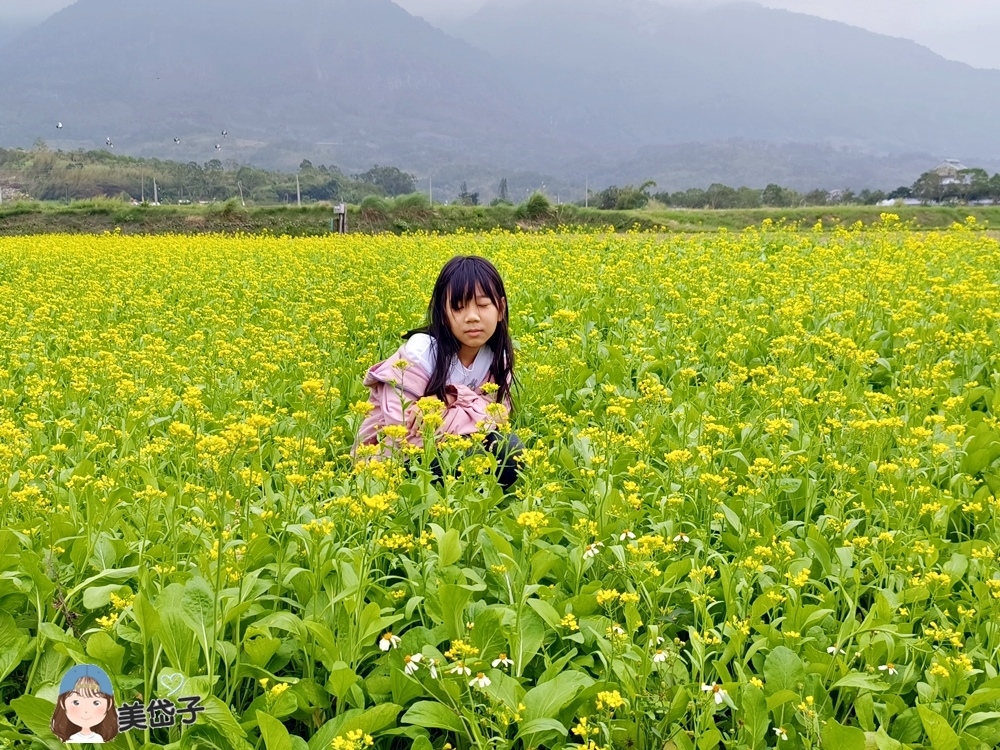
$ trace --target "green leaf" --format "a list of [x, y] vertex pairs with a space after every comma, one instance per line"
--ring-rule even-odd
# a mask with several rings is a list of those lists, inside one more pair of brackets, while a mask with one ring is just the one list
[[500, 652], [507, 652], [507, 641], [501, 627], [505, 608], [488, 608], [479, 612], [474, 621], [474, 627], [471, 634], [471, 644], [480, 650], [479, 657], [485, 661], [493, 660]]
[[698, 750], [715, 750], [723, 740], [723, 736], [720, 730], [714, 727], [699, 737], [697, 744]]
[[516, 648], [511, 657], [515, 662], [515, 668], [519, 674], [523, 672], [529, 663], [539, 651], [544, 642], [545, 636], [545, 625], [542, 619], [532, 610], [524, 610], [521, 616], [519, 638]]
[[767, 705], [769, 712], [777, 708], [790, 702], [801, 699], [799, 693], [791, 690], [781, 690], [767, 697]]
[[744, 742], [754, 750], [764, 747], [769, 721], [767, 703], [763, 691], [755, 685], [747, 684], [742, 691], [742, 707], [744, 724], [743, 728], [746, 735]]
[[246, 639], [243, 643], [243, 648], [251, 664], [264, 669], [268, 663], [280, 647], [282, 643], [280, 639], [266, 636]]
[[538, 718], [522, 724], [515, 740], [522, 739], [525, 747], [537, 746], [540, 742], [539, 738], [548, 733], [554, 733], [561, 738], [567, 736], [568, 732], [567, 728], [560, 722], [554, 719], [548, 718]]
[[822, 732], [823, 747], [836, 748], [840, 750], [866, 750], [866, 739], [865, 734], [861, 729], [841, 725], [833, 719], [829, 719], [824, 726]]
[[14, 709], [17, 716], [28, 729], [37, 736], [44, 738], [50, 738], [54, 736], [50, 727], [56, 704], [31, 695], [23, 695], [11, 701], [10, 706]]
[[798, 691], [798, 685], [805, 680], [805, 670], [802, 660], [792, 651], [784, 646], [778, 646], [769, 653], [765, 659], [763, 670], [765, 678], [765, 688], [769, 694], [773, 694], [783, 690]]
[[438, 563], [439, 567], [446, 567], [452, 565], [460, 560], [462, 553], [462, 548], [459, 533], [457, 529], [449, 529], [439, 541], [438, 545], [439, 553], [439, 558]]
[[88, 655], [101, 662], [107, 667], [112, 674], [121, 674], [123, 662], [126, 654], [126, 649], [114, 641], [109, 634], [103, 631], [98, 631], [90, 636], [86, 645], [86, 651]]
[[963, 712], [968, 712], [982, 705], [1000, 701], [1000, 688], [984, 688], [977, 690], [970, 695], [966, 701]]
[[543, 620], [546, 624], [555, 629], [561, 627], [561, 618], [555, 608], [547, 601], [535, 598], [531, 598], [526, 601]]
[[228, 706], [212, 694], [201, 701], [206, 710], [199, 714], [199, 722], [203, 720], [211, 726], [219, 730], [235, 748], [250, 748], [249, 744], [245, 740], [246, 734], [231, 712]]
[[888, 686], [881, 682], [878, 678], [860, 673], [850, 673], [833, 684], [832, 688], [855, 688], [868, 690], [878, 692], [887, 690]]
[[523, 716], [526, 721], [544, 718], [557, 719], [561, 711], [572, 703], [578, 693], [594, 684], [593, 679], [581, 672], [567, 670], [550, 681], [537, 686], [528, 691], [523, 698], [524, 707]]
[[402, 706], [394, 703], [383, 703], [370, 708], [359, 715], [353, 716], [344, 722], [338, 730], [338, 734], [345, 734], [350, 731], [360, 730], [367, 734], [373, 735], [382, 730], [395, 725], [397, 717], [402, 710]]
[[868, 736], [873, 740], [877, 750], [902, 750], [903, 746], [902, 743], [888, 735], [883, 727], [880, 727], [878, 731]]
[[462, 719], [451, 709], [435, 701], [419, 701], [411, 706], [401, 719], [401, 723], [414, 725], [429, 728], [445, 729], [461, 734], [471, 740], [468, 736]]
[[139, 626], [144, 642], [148, 644], [152, 639], [153, 635], [158, 631], [160, 624], [160, 615], [156, 608], [142, 592], [138, 592], [133, 600], [131, 612], [133, 617]]
[[355, 671], [348, 665], [344, 662], [337, 662], [330, 671], [327, 684], [327, 688], [334, 694], [338, 701], [343, 701], [347, 692], [359, 679]]
[[32, 639], [18, 629], [15, 622], [11, 616], [5, 612], [0, 612], [0, 682], [26, 658], [28, 649], [32, 643]]
[[466, 630], [465, 623], [465, 609], [472, 595], [469, 589], [456, 584], [443, 584], [438, 589], [437, 596], [444, 624], [448, 627], [448, 637], [452, 639], [465, 637]]
[[83, 594], [83, 601], [84, 607], [90, 610], [98, 609], [108, 605], [110, 601], [111, 594], [119, 592], [122, 588], [122, 584], [109, 584], [107, 585], [87, 588]]
[[114, 569], [109, 569], [90, 577], [71, 589], [67, 596], [67, 600], [70, 599], [81, 591], [88, 589], [96, 582], [104, 580], [117, 580], [124, 581], [137, 575], [138, 573], [138, 566], [131, 566], [129, 567]]
[[264, 739], [266, 750], [293, 750], [291, 738], [286, 728], [279, 720], [260, 710], [256, 710], [256, 714], [262, 738]]
[[932, 748], [936, 750], [957, 750], [960, 743], [958, 737], [945, 718], [923, 705], [917, 705], [917, 711]]

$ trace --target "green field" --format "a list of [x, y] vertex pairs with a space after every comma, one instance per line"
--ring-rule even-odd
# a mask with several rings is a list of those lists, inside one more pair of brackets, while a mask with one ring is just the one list
[[[96, 663], [111, 676], [118, 706], [197, 695], [205, 709], [193, 724], [123, 731], [107, 745], [118, 748], [222, 748], [240, 750], [644, 749], [889, 748], [986, 750], [1000, 745], [1000, 420], [1000, 244], [970, 222], [945, 232], [904, 231], [894, 219], [862, 229], [814, 231], [803, 213], [799, 232], [766, 225], [746, 232], [357, 234], [346, 237], [224, 236], [35, 235], [0, 239], [0, 747], [62, 748], [49, 726], [63, 673], [73, 664]], [[348, 451], [368, 405], [362, 374], [398, 348], [402, 331], [420, 323], [438, 270], [454, 254], [483, 254], [505, 278], [517, 356], [513, 428], [527, 445], [520, 478], [508, 494], [497, 485], [489, 458], [465, 455], [468, 439], [452, 438], [404, 458], [355, 465]], [[164, 208], [135, 215], [186, 218], [211, 215]], [[311, 210], [261, 212], [258, 216], [316, 218]], [[446, 481], [435, 484], [428, 466], [439, 458]], [[40, 215], [71, 218], [73, 208]]]

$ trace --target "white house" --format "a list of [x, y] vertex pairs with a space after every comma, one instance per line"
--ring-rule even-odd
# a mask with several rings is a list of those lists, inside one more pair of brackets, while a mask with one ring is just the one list
[[932, 171], [942, 178], [941, 185], [962, 184], [965, 178], [959, 174], [968, 168], [958, 160], [954, 159], [947, 159]]

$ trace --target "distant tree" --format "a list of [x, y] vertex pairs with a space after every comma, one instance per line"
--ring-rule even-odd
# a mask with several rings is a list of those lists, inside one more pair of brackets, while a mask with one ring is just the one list
[[898, 187], [887, 195], [887, 199], [893, 200], [908, 199], [913, 198], [913, 193], [912, 188], [905, 186]]
[[761, 196], [761, 190], [754, 189], [744, 186], [737, 189], [736, 207], [741, 208], [758, 208], [762, 205]]
[[467, 184], [464, 180], [461, 184], [459, 193], [457, 198], [457, 202], [462, 205], [471, 206], [479, 205], [479, 192], [470, 193], [467, 186]]
[[205, 171], [214, 172], [219, 172], [223, 171], [223, 165], [221, 161], [217, 159], [213, 159], [209, 161], [204, 165]]
[[376, 164], [373, 168], [362, 174], [356, 175], [355, 179], [378, 186], [388, 195], [393, 197], [416, 192], [416, 179], [414, 175], [406, 173], [395, 167], [383, 167]]
[[945, 188], [941, 175], [934, 171], [930, 171], [922, 174], [915, 182], [912, 187], [913, 194], [924, 203], [933, 202], [939, 202], [944, 198]]
[[816, 189], [804, 194], [804, 200], [807, 206], [822, 206], [827, 205], [829, 196], [829, 191], [822, 189]]
[[502, 178], [499, 185], [498, 195], [497, 197], [499, 201], [504, 202], [509, 202], [508, 185], [507, 178]]
[[705, 196], [709, 207], [715, 209], [728, 209], [736, 207], [737, 199], [737, 192], [735, 189], [723, 184], [717, 183], [713, 183], [707, 190]]
[[858, 197], [859, 202], [864, 205], [875, 205], [886, 199], [886, 194], [880, 190], [872, 190], [865, 188], [867, 189], [862, 190]]
[[774, 183], [771, 183], [765, 187], [762, 193], [762, 202], [765, 206], [772, 207], [790, 207], [793, 203], [792, 192]]
[[299, 171], [311, 170], [315, 168], [309, 159], [303, 159], [299, 166]]
[[980, 168], [972, 168], [959, 171], [960, 184], [959, 185], [961, 197], [965, 202], [979, 200], [989, 197], [989, 185], [990, 179], [988, 173], [984, 170]]
[[647, 205], [650, 199], [648, 189], [655, 186], [656, 182], [649, 180], [638, 186], [628, 185], [620, 188], [613, 185], [598, 193], [594, 197], [593, 205], [603, 210], [632, 210], [641, 208]]
[[992, 176], [989, 181], [989, 196], [993, 201], [995, 203], [1000, 202], [1000, 172]]

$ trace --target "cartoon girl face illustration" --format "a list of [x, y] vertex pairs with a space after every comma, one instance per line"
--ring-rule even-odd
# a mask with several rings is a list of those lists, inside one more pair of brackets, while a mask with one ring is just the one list
[[95, 665], [78, 665], [67, 672], [60, 683], [60, 692], [51, 723], [52, 732], [65, 743], [103, 743], [112, 740], [118, 733], [118, 720], [112, 685], [106, 673]]

